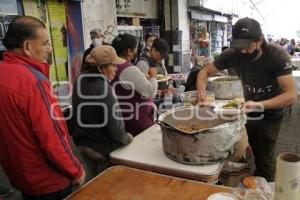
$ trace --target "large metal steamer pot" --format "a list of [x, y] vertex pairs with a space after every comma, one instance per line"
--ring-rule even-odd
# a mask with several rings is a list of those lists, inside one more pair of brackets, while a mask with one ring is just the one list
[[[209, 106], [202, 107], [196, 106], [186, 106], [184, 107], [175, 108], [165, 113], [159, 117], [158, 122], [160, 125], [162, 132], [162, 144], [165, 154], [170, 158], [181, 163], [196, 165], [203, 164], [208, 164], [221, 161], [232, 155], [235, 151], [236, 144], [240, 139], [242, 134], [242, 130], [245, 124], [246, 120], [245, 116], [241, 115], [229, 116], [224, 116], [216, 115], [213, 111], [213, 107]], [[180, 130], [176, 128], [179, 125], [184, 125], [188, 126], [197, 125], [202, 125], [206, 127], [206, 129], [189, 133]]]
[[[217, 99], [232, 99], [240, 97], [243, 97], [243, 87], [241, 82], [237, 76], [220, 76], [216, 77], [210, 77], [208, 80], [207, 86], [207, 90], [214, 92], [216, 100]], [[223, 79], [228, 79], [225, 81], [220, 81]]]

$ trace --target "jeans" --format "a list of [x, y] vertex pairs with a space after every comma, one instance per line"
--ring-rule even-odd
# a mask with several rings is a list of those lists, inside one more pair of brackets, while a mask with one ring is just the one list
[[274, 181], [275, 171], [275, 160], [274, 155], [276, 147], [276, 143], [278, 138], [282, 120], [280, 119], [278, 120], [248, 120], [246, 126], [248, 136], [249, 144], [251, 145], [253, 152], [255, 158], [256, 170], [254, 175], [263, 177], [267, 179], [267, 181]]

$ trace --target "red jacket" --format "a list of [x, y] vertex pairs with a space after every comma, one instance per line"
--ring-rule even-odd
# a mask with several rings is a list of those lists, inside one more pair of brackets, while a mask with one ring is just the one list
[[[62, 117], [62, 113], [54, 95], [51, 95], [51, 86], [49, 82], [49, 66], [45, 64], [24, 57], [12, 52], [5, 52], [3, 63], [0, 62], [0, 163], [13, 185], [21, 191], [28, 194], [42, 194], [54, 192], [62, 189], [70, 185], [73, 179], [82, 176], [83, 170], [81, 165], [73, 154], [71, 148], [70, 139], [64, 120], [55, 120], [50, 116]], [[37, 76], [32, 73], [28, 65], [32, 66]]]

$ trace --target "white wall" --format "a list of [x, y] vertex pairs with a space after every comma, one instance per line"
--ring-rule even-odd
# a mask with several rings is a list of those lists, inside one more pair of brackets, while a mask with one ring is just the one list
[[171, 14], [170, 1], [172, 0], [164, 0], [164, 10], [165, 24], [165, 28], [166, 30], [170, 30], [172, 29], [171, 20]]
[[[182, 52], [182, 63], [178, 66], [174, 67], [174, 71], [178, 72], [179, 71], [184, 71], [189, 67], [190, 61], [190, 41], [189, 26], [188, 5], [188, 0], [164, 0], [164, 4], [165, 26], [166, 30], [178, 30], [182, 31], [181, 54]], [[169, 65], [174, 65], [171, 61], [172, 64]]]
[[182, 31], [182, 41], [181, 45], [182, 53], [182, 66], [181, 70], [182, 72], [187, 70], [190, 66], [190, 29], [189, 25], [188, 6], [188, 0], [177, 0], [177, 11], [172, 13], [173, 17], [173, 19], [176, 18], [176, 26], [178, 27], [173, 27], [173, 29], [177, 28]]
[[190, 43], [189, 26], [188, 8], [188, 0], [178, 0], [178, 29], [182, 31], [182, 50], [183, 52], [188, 51], [189, 53], [190, 49]]
[[117, 31], [116, 10], [115, 1], [109, 0], [85, 0], [82, 4], [83, 23], [84, 39], [85, 48], [88, 48], [91, 42], [90, 39], [90, 33], [89, 35], [90, 30], [94, 29], [95, 28], [100, 28], [103, 32], [107, 31], [108, 32], [112, 32], [112, 34], [107, 34], [105, 35], [106, 39], [106, 42], [110, 42], [114, 37], [114, 35], [117, 35]]

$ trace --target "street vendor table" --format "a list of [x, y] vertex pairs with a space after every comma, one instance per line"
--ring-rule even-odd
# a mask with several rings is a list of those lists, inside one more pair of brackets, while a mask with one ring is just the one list
[[207, 184], [168, 176], [160, 175], [155, 173], [143, 171], [126, 167], [116, 166], [105, 171], [93, 179], [79, 190], [65, 199], [74, 200], [91, 200], [95, 199], [100, 200], [154, 200], [205, 200], [212, 194], [219, 192], [224, 192], [244, 197], [244, 191], [237, 189], [226, 187]]
[[162, 142], [162, 134], [161, 130], [159, 126], [155, 124], [134, 138], [133, 142], [126, 146], [121, 147], [114, 151], [110, 154], [112, 163], [141, 169], [184, 178], [196, 180], [206, 182], [213, 183], [217, 182], [220, 173], [223, 165], [223, 163], [219, 162], [214, 164], [208, 165], [192, 165], [182, 164], [172, 160], [166, 156], [163, 151]]

